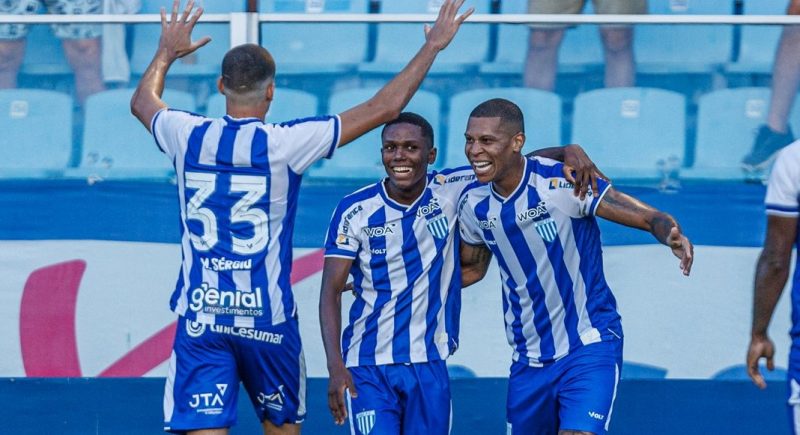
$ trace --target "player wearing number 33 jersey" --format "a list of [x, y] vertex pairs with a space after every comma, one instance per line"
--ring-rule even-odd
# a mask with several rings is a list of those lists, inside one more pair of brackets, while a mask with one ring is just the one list
[[[339, 141], [339, 118], [334, 116], [302, 119], [282, 124], [266, 124], [255, 118], [237, 119], [229, 117], [211, 119], [181, 111], [164, 109], [153, 118], [151, 129], [158, 145], [174, 162], [180, 200], [182, 264], [170, 306], [180, 317], [172, 364], [177, 372], [170, 372], [165, 399], [168, 428], [196, 427], [198, 418], [217, 426], [229, 426], [235, 423], [237, 379], [237, 364], [225, 364], [232, 354], [219, 350], [220, 343], [231, 342], [236, 352], [246, 352], [255, 358], [237, 358], [245, 374], [242, 378], [259, 412], [274, 423], [299, 423], [304, 417], [305, 371], [290, 280], [293, 224], [301, 175], [315, 161], [331, 155]], [[202, 346], [202, 359], [218, 362], [218, 369], [196, 376], [203, 364], [190, 349]], [[277, 364], [281, 360], [296, 361], [293, 365]]]

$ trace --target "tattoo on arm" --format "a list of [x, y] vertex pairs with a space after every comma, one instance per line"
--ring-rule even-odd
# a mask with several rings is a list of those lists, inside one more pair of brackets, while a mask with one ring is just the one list
[[488, 248], [481, 246], [475, 246], [468, 250], [470, 255], [464, 259], [466, 264], [471, 265], [485, 264], [489, 262], [491, 258], [491, 252]]
[[673, 226], [676, 225], [675, 221], [668, 215], [664, 213], [657, 213], [650, 222], [652, 234], [662, 243], [666, 244], [667, 239]]

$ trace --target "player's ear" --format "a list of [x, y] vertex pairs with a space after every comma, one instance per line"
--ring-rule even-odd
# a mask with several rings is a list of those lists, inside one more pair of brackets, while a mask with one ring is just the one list
[[520, 132], [519, 131], [512, 139], [512, 147], [515, 153], [516, 152], [521, 152], [525, 142], [525, 137], [524, 133]]
[[435, 147], [431, 146], [429, 151], [428, 158], [428, 164], [432, 164], [435, 162], [437, 154], [437, 150]]
[[274, 81], [271, 81], [267, 86], [265, 92], [265, 99], [270, 102], [273, 100], [274, 96], [274, 92], [275, 88]]
[[222, 78], [222, 76], [219, 76], [217, 80], [217, 88], [219, 92], [219, 93], [224, 95], [224, 86]]

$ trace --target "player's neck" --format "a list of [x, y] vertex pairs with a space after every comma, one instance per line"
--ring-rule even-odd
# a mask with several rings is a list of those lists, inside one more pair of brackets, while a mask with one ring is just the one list
[[394, 184], [388, 177], [384, 182], [384, 186], [387, 196], [394, 201], [403, 205], [412, 205], [422, 194], [426, 185], [425, 179], [419, 180], [421, 181], [407, 188], [402, 188]]
[[264, 120], [266, 115], [267, 110], [263, 107], [239, 105], [231, 104], [229, 101], [226, 107], [226, 111], [227, 115], [233, 118], [255, 118], [259, 119]]
[[507, 198], [514, 192], [521, 182], [523, 176], [525, 165], [525, 158], [521, 155], [517, 155], [505, 170], [503, 174], [492, 182], [492, 187], [496, 193], [505, 198]]

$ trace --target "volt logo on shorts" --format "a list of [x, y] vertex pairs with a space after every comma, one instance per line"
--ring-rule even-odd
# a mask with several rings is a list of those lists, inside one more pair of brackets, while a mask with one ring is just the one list
[[284, 394], [283, 390], [285, 386], [280, 385], [277, 391], [271, 394], [266, 394], [262, 392], [259, 392], [257, 399], [260, 404], [268, 408], [278, 411], [282, 411], [284, 403], [284, 399], [283, 398]]
[[191, 291], [189, 308], [193, 311], [211, 314], [227, 315], [250, 316], [250, 317], [261, 316], [264, 314], [262, 297], [260, 288], [256, 288], [249, 292], [237, 290], [233, 291], [225, 291], [210, 287], [205, 283]]
[[590, 417], [597, 420], [603, 420], [605, 417], [605, 415], [600, 414], [593, 411], [589, 411], [591, 412], [588, 412], [589, 417]]
[[355, 416], [358, 428], [362, 435], [368, 435], [374, 427], [376, 416], [375, 410], [368, 410], [355, 414]]
[[224, 405], [223, 398], [229, 384], [216, 384], [217, 392], [193, 394], [189, 406], [197, 411], [195, 412], [210, 415], [217, 415], [222, 413]]

